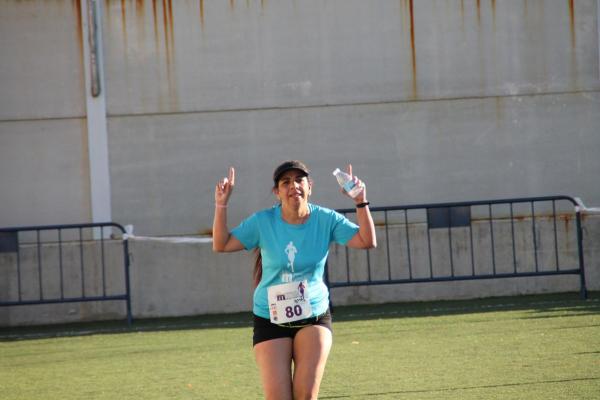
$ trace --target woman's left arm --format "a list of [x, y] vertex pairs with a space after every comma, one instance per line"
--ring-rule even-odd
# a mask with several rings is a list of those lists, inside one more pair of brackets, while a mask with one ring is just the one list
[[[353, 176], [355, 184], [363, 187], [363, 189], [353, 200], [357, 206], [363, 204], [361, 207], [357, 207], [356, 211], [359, 230], [347, 243], [348, 247], [359, 249], [366, 249], [375, 248], [377, 245], [376, 235], [374, 223], [369, 209], [369, 205], [363, 205], [367, 202], [366, 187], [362, 181], [355, 176], [352, 175], [352, 166], [348, 165], [347, 173]], [[345, 194], [348, 194], [344, 191]]]

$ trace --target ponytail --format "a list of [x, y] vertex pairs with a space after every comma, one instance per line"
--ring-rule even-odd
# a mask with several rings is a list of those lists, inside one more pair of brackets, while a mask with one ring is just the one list
[[254, 287], [256, 288], [260, 282], [262, 278], [262, 258], [260, 248], [256, 248], [254, 251], [255, 255], [255, 260], [253, 274]]

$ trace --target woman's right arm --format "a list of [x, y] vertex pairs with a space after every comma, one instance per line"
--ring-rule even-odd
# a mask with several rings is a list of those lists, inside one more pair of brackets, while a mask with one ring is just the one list
[[230, 166], [228, 178], [224, 178], [216, 185], [215, 192], [215, 211], [213, 223], [213, 251], [218, 252], [231, 252], [243, 250], [244, 246], [236, 237], [231, 235], [227, 226], [227, 205], [235, 183], [235, 170]]

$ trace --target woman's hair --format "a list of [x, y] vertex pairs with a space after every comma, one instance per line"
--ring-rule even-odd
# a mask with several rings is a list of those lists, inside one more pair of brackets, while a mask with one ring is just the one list
[[255, 260], [253, 274], [253, 278], [254, 288], [256, 288], [260, 282], [262, 278], [262, 258], [260, 248], [258, 248], [258, 247], [254, 249], [255, 256]]

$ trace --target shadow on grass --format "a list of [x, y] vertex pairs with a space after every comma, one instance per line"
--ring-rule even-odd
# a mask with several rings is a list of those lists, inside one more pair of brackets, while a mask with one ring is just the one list
[[[334, 321], [345, 321], [368, 320], [468, 314], [504, 311], [529, 310], [537, 315], [520, 318], [550, 318], [557, 317], [553, 313], [600, 314], [600, 292], [590, 292], [587, 300], [582, 300], [577, 293], [571, 293], [492, 298], [468, 300], [377, 304], [373, 305], [345, 306], [333, 307]], [[204, 329], [251, 328], [253, 318], [250, 312], [208, 315], [189, 317], [146, 319], [135, 320], [130, 327], [123, 321], [107, 321], [10, 328], [0, 328], [0, 342], [89, 335], [96, 334], [110, 334], [144, 332]]]
[[406, 317], [414, 317], [456, 315], [504, 311], [519, 311], [528, 310], [534, 314], [519, 319], [548, 318], [560, 317], [554, 313], [571, 313], [579, 315], [600, 313], [600, 292], [589, 292], [587, 300], [582, 300], [577, 293], [569, 293], [519, 296], [515, 297], [501, 297], [481, 299], [427, 302], [395, 303], [354, 306], [334, 307], [334, 313], [335, 321], [345, 321], [379, 319]]
[[202, 329], [235, 328], [244, 328], [251, 327], [253, 319], [251, 312], [241, 313], [206, 315], [187, 317], [157, 318], [149, 319], [136, 319], [129, 327], [126, 321], [121, 320], [115, 321], [103, 321], [50, 325], [7, 328], [0, 328], [0, 342], [24, 340], [31, 340], [49, 338], [81, 336], [100, 334], [115, 334], [145, 332], [170, 331]]
[[435, 393], [440, 393], [456, 391], [491, 389], [510, 387], [516, 387], [536, 385], [543, 385], [563, 383], [600, 380], [600, 377], [586, 377], [582, 378], [576, 378], [557, 380], [551, 380], [535, 381], [515, 383], [508, 383], [492, 385], [487, 385], [464, 387], [456, 387], [432, 389], [414, 390], [393, 391], [374, 393], [368, 393], [345, 395], [322, 396], [319, 398], [326, 399], [360, 398], [378, 396], [391, 395]]

